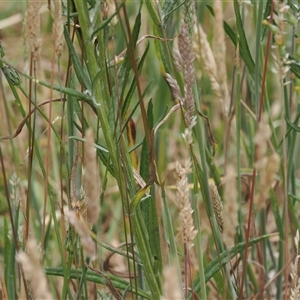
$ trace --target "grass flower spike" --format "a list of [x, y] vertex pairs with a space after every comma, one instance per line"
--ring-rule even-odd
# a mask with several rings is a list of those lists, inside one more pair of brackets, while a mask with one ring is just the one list
[[184, 244], [186, 244], [189, 250], [193, 245], [193, 241], [197, 233], [194, 227], [192, 215], [193, 211], [189, 199], [189, 188], [188, 183], [187, 176], [191, 171], [191, 161], [187, 159], [182, 167], [179, 162], [176, 162], [176, 171], [175, 171], [177, 178], [176, 189], [177, 187], [177, 202], [179, 206], [180, 210], [179, 216], [180, 224], [179, 230], [181, 233], [183, 238]]

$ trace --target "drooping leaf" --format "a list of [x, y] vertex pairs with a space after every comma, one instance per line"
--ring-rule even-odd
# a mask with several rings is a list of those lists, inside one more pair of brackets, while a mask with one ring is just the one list
[[[123, 291], [129, 288], [129, 292], [130, 290], [130, 284], [125, 280], [117, 276], [109, 274], [105, 275], [109, 278], [114, 287]], [[92, 282], [104, 285], [107, 285], [107, 281], [106, 278], [97, 273], [87, 270], [86, 275], [86, 280]], [[44, 267], [45, 274], [51, 276], [59, 276], [63, 277], [64, 276], [64, 272], [63, 268], [60, 267], [56, 268], [46, 267], [45, 269]], [[71, 269], [69, 275], [70, 278], [75, 279], [79, 279], [82, 274], [82, 269], [80, 268], [75, 269]], [[133, 292], [146, 299], [151, 299], [150, 295], [144, 292], [143, 290], [139, 289], [138, 288], [136, 292], [133, 288]]]
[[[205, 270], [205, 282], [208, 282], [221, 268], [221, 266], [225, 266], [229, 261], [239, 253], [245, 249], [246, 243], [247, 242], [241, 242], [235, 246], [221, 253], [217, 256], [209, 263], [206, 265]], [[278, 234], [268, 234], [249, 240], [248, 246], [251, 247], [261, 241], [269, 238], [273, 236]], [[200, 289], [200, 284], [199, 279], [198, 277], [194, 283], [196, 293], [199, 293]]]

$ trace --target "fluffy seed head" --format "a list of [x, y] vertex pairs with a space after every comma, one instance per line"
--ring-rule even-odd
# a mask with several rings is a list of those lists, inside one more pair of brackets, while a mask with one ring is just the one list
[[61, 6], [61, 0], [53, 0], [55, 1], [51, 1], [51, 12], [53, 19], [53, 24], [52, 28], [54, 43], [54, 49], [57, 55], [61, 56], [63, 48], [63, 24]]
[[196, 124], [197, 118], [195, 115], [194, 117], [192, 117], [190, 124], [186, 129], [185, 127], [185, 131], [182, 135], [186, 144], [188, 145], [192, 145], [193, 141], [193, 131], [192, 133], [193, 128]]
[[176, 80], [170, 74], [166, 73], [166, 80], [168, 83], [170, 87], [172, 94], [173, 98], [176, 99], [183, 104], [183, 100], [181, 94], [179, 86]]
[[185, 96], [184, 101], [187, 107], [187, 116], [186, 121], [188, 126], [189, 126], [194, 115], [195, 107], [194, 99], [193, 94], [193, 88], [195, 81], [195, 74], [193, 62], [195, 57], [194, 52], [192, 46], [192, 41], [188, 31], [188, 27], [185, 23], [181, 27], [179, 36], [178, 37], [178, 44], [179, 50], [181, 57], [181, 65], [183, 72], [184, 79], [185, 85], [184, 83]]
[[16, 259], [21, 265], [24, 272], [25, 278], [30, 282], [30, 286], [35, 299], [52, 299], [52, 295], [49, 291], [46, 277], [40, 264], [40, 258], [41, 260], [40, 254], [37, 249], [38, 249], [35, 239], [31, 238], [27, 241], [26, 249], [26, 253], [22, 251], [17, 254]]
[[65, 213], [65, 214], [68, 219], [70, 223], [74, 228], [77, 234], [79, 235], [82, 247], [86, 254], [87, 255], [93, 260], [97, 259], [96, 258], [96, 251], [95, 244], [92, 239], [90, 235], [90, 231], [87, 225], [83, 220], [83, 219], [78, 217], [75, 211], [71, 210], [66, 212]]
[[193, 211], [189, 199], [189, 189], [187, 177], [187, 174], [190, 173], [191, 167], [191, 163], [188, 159], [182, 167], [178, 161], [176, 164], [176, 171], [177, 181], [176, 185], [177, 189], [177, 202], [180, 208], [179, 219], [180, 225], [179, 230], [182, 234], [183, 240], [189, 250], [193, 245], [193, 241], [198, 231], [194, 229], [194, 227], [192, 215]]
[[25, 22], [26, 20], [26, 37], [28, 45], [29, 45], [30, 51], [32, 53], [34, 60], [38, 60], [40, 53], [42, 41], [40, 37], [40, 16], [39, 11], [41, 3], [40, 1], [33, 0], [29, 0], [26, 15]]

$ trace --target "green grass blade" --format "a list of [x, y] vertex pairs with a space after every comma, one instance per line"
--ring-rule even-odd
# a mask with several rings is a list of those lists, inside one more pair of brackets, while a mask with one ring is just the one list
[[253, 78], [255, 74], [255, 65], [249, 49], [248, 43], [244, 30], [244, 28], [239, 8], [238, 0], [234, 0], [234, 9], [236, 17], [236, 21], [237, 29], [239, 37], [239, 48], [241, 56], [241, 57], [245, 63], [251, 77]]
[[[116, 289], [120, 289], [122, 291], [126, 290], [128, 287], [128, 283], [126, 280], [110, 274], [106, 274], [106, 275], [111, 281]], [[96, 273], [89, 270], [87, 270], [86, 275], [86, 280], [91, 282], [98, 283], [103, 285], [107, 285], [107, 282], [105, 278], [99, 274]], [[44, 270], [46, 274], [46, 275], [53, 276], [61, 276], [61, 277], [65, 276], [64, 273], [64, 269], [60, 267], [57, 268], [47, 267]], [[71, 279], [75, 279], [82, 275], [82, 270], [83, 269], [80, 268], [76, 269], [71, 269], [69, 275]], [[149, 295], [140, 289], [137, 289], [137, 291], [133, 289], [133, 293], [137, 293], [140, 296], [146, 299], [152, 299]], [[130, 288], [129, 291], [131, 291]]]
[[[225, 266], [229, 261], [239, 253], [240, 253], [245, 250], [244, 249], [246, 244], [246, 242], [241, 242], [235, 246], [221, 253], [213, 259], [210, 263], [205, 266], [205, 282], [208, 282], [216, 273], [220, 271], [221, 266]], [[249, 242], [249, 247], [251, 247], [261, 241], [269, 238], [273, 236], [278, 234], [268, 234], [255, 238], [251, 239]], [[194, 284], [196, 293], [197, 292], [198, 294], [200, 290], [200, 283], [198, 278]]]
[[4, 220], [4, 232], [5, 236], [4, 255], [4, 275], [8, 299], [15, 299], [17, 294], [16, 289], [16, 281], [15, 262], [15, 258], [16, 250], [15, 246], [14, 241], [9, 239], [8, 232], [8, 225], [6, 217]]
[[64, 27], [64, 36], [69, 50], [69, 54], [72, 60], [75, 72], [77, 77], [79, 81], [85, 89], [91, 91], [91, 88], [92, 84], [88, 73], [84, 70], [86, 70], [84, 66], [82, 65], [76, 52], [72, 42], [69, 35], [70, 33], [68, 32], [66, 27]]

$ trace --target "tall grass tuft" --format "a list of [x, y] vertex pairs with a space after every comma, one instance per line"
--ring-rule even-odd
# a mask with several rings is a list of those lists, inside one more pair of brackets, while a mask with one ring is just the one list
[[299, 130], [300, 108], [299, 95], [300, 77], [299, 8], [293, 1], [193, 1], [116, 1], [108, 0], [70, 1], [53, 0], [48, 3], [29, 0], [23, 3], [3, 2], [0, 14], [0, 227], [0, 298], [13, 299], [299, 299], [298, 254], [299, 250]]

